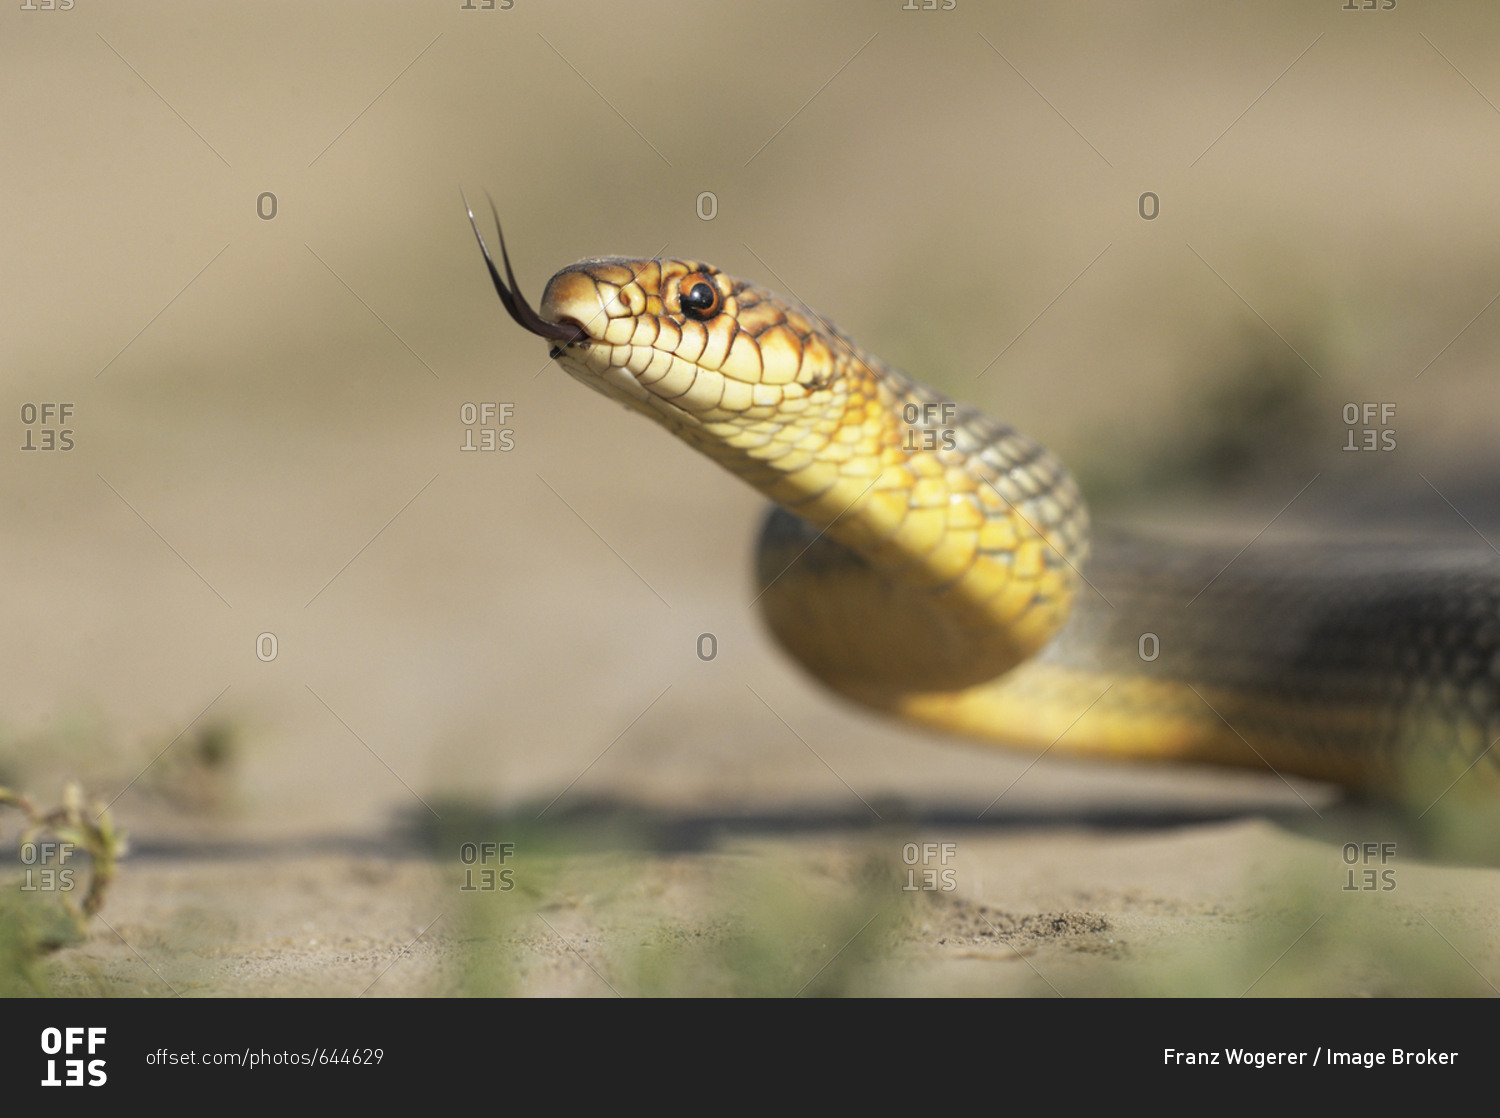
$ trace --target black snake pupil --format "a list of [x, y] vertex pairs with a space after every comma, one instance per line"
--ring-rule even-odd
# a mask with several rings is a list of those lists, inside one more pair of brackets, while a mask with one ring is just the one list
[[681, 296], [681, 306], [685, 313], [696, 316], [709, 314], [713, 309], [717, 301], [717, 292], [710, 284], [701, 281], [696, 283]]

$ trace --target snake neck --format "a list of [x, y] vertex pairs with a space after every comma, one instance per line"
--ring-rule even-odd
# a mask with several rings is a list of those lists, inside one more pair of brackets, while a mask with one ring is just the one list
[[[1060, 629], [1070, 613], [1087, 547], [1087, 513], [1072, 477], [1055, 457], [1016, 431], [911, 379], [849, 345], [836, 376], [809, 395], [809, 407], [759, 446], [734, 448], [706, 439], [700, 447], [794, 516], [770, 522], [760, 550], [759, 572], [763, 590], [785, 580], [792, 594], [766, 593], [765, 605], [778, 638], [820, 677], [843, 690], [923, 690], [994, 678], [1034, 654]], [[822, 586], [819, 561], [830, 541], [844, 552]]]

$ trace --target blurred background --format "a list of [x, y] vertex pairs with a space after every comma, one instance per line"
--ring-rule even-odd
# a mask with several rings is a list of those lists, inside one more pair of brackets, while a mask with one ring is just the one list
[[883, 358], [1041, 438], [1075, 467], [1100, 518], [1245, 543], [1292, 501], [1265, 540], [1309, 531], [1472, 538], [1494, 525], [1500, 273], [1500, 12], [1484, 4], [1015, 4], [924, 8], [925, 0], [799, 5], [533, 3], [138, 4], [45, 11], [37, 0], [1, 12], [0, 391], [8, 451], [0, 455], [0, 589], [9, 636], [0, 646], [0, 779], [53, 796], [64, 779], [83, 779], [146, 850], [180, 841], [304, 841], [374, 835], [457, 802], [491, 808], [600, 799], [726, 815], [792, 807], [861, 812], [860, 801], [982, 806], [1007, 787], [1006, 811], [1300, 809], [1299, 794], [1274, 777], [1091, 767], [972, 749], [882, 722], [828, 697], [779, 656], [748, 606], [761, 499], [655, 428], [569, 380], [504, 314], [486, 277], [459, 199], [496, 199], [523, 290], [534, 300], [553, 271], [591, 254], [695, 256], [810, 303]]

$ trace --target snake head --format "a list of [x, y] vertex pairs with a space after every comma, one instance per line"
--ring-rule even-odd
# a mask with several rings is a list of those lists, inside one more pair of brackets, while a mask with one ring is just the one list
[[536, 311], [521, 297], [501, 238], [505, 280], [475, 227], [495, 287], [512, 318], [522, 327], [554, 343], [550, 353], [568, 373], [590, 387], [678, 431], [692, 431], [706, 441], [724, 443], [770, 424], [798, 428], [837, 403], [843, 339], [810, 311], [699, 261], [671, 259], [594, 258], [566, 267], [549, 280]]

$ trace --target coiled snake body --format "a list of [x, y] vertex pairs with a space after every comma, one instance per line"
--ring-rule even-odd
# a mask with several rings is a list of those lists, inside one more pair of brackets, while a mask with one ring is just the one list
[[1062, 754], [1235, 765], [1323, 779], [1417, 803], [1462, 783], [1467, 795], [1500, 793], [1500, 644], [1500, 558], [1488, 551], [1322, 546], [1213, 549], [1090, 535], [1086, 509], [1071, 474], [1048, 451], [1016, 431], [919, 384], [873, 357], [810, 309], [691, 260], [600, 258], [573, 264], [550, 279], [537, 312], [520, 295], [501, 240], [504, 279], [479, 237], [495, 287], [516, 322], [553, 342], [552, 355], [576, 379], [652, 419], [775, 501], [758, 548], [759, 604], [780, 644], [820, 681], [857, 702], [968, 738]]

